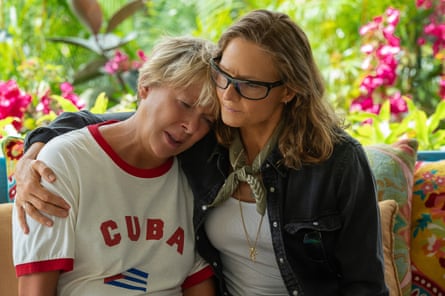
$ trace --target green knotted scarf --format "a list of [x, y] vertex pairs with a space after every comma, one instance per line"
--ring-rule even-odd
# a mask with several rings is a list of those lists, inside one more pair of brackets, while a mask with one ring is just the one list
[[276, 145], [282, 129], [282, 123], [280, 123], [266, 144], [254, 160], [251, 165], [247, 165], [245, 149], [240, 138], [239, 132], [236, 133], [234, 139], [229, 148], [229, 152], [230, 162], [233, 170], [227, 178], [224, 184], [219, 191], [214, 201], [208, 206], [217, 206], [232, 196], [238, 187], [240, 182], [246, 182], [250, 187], [254, 198], [256, 202], [256, 208], [258, 213], [263, 216], [266, 210], [266, 190], [260, 176], [260, 169], [264, 161], [272, 150]]

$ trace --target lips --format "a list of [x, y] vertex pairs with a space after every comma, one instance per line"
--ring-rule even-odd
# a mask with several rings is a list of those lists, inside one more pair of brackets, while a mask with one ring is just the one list
[[226, 105], [223, 105], [223, 109], [229, 112], [240, 112], [238, 111], [237, 110]]
[[168, 132], [165, 132], [166, 139], [168, 144], [169, 144], [175, 148], [179, 147], [183, 142], [184, 141], [176, 137]]

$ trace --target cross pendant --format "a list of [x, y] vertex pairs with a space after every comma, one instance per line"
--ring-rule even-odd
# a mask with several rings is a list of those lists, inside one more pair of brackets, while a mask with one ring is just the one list
[[249, 255], [250, 259], [254, 262], [256, 261], [256, 255], [258, 254], [255, 247], [250, 247], [249, 250]]

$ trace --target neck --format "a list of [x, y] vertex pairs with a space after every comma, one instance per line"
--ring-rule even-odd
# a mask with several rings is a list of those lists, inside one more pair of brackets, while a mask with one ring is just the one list
[[152, 153], [146, 150], [144, 144], [137, 135], [139, 134], [135, 129], [136, 124], [131, 123], [132, 118], [113, 124], [100, 127], [100, 131], [103, 137], [112, 148], [115, 153], [127, 163], [135, 167], [143, 169], [148, 169], [157, 167], [163, 164], [168, 159], [160, 159], [156, 157], [153, 157]]
[[246, 151], [247, 161], [250, 165], [256, 157], [264, 147], [272, 135], [276, 127], [275, 125], [271, 128], [267, 129], [259, 131], [260, 130], [255, 130], [247, 128], [240, 128], [239, 132], [240, 132], [241, 141], [242, 141]]

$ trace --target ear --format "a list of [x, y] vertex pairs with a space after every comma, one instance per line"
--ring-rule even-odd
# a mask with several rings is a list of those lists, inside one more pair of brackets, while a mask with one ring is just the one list
[[146, 86], [139, 85], [138, 88], [138, 95], [139, 99], [145, 99], [147, 96], [149, 92], [149, 88], [150, 87]]
[[282, 103], [286, 104], [293, 100], [295, 97], [297, 93], [296, 91], [291, 89], [292, 88], [287, 87], [286, 86], [285, 91], [281, 100]]

